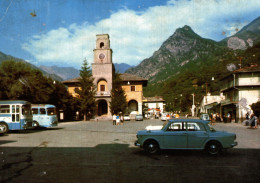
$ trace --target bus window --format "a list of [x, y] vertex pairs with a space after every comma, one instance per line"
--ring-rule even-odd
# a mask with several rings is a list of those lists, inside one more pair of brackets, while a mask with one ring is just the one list
[[23, 105], [22, 108], [22, 113], [23, 115], [27, 115], [31, 114], [31, 109], [30, 105]]
[[5, 114], [6, 113], [10, 113], [10, 106], [8, 105], [0, 105], [0, 113]]
[[20, 113], [20, 109], [19, 105], [16, 105], [16, 113]]
[[45, 108], [40, 108], [40, 114], [46, 114], [46, 112]]
[[32, 110], [32, 114], [38, 114], [38, 108], [33, 108]]
[[15, 105], [12, 105], [12, 113], [15, 113]]
[[47, 108], [47, 115], [56, 115], [57, 113], [56, 112], [56, 108]]

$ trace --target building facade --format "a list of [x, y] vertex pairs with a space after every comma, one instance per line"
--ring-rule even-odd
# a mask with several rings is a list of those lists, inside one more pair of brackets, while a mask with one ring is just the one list
[[[112, 60], [112, 50], [110, 47], [110, 40], [108, 34], [102, 34], [96, 36], [96, 46], [93, 51], [94, 55], [92, 66], [92, 75], [94, 79], [94, 84], [97, 90], [95, 98], [96, 98], [97, 107], [96, 115], [99, 116], [111, 118], [112, 114], [110, 110], [111, 95], [113, 76], [115, 72], [114, 66]], [[129, 113], [129, 114], [133, 113], [138, 114], [136, 113], [142, 114], [143, 87], [147, 85], [148, 80], [134, 75], [128, 74], [120, 74], [120, 77], [123, 82], [122, 87], [125, 92], [128, 105], [127, 110], [121, 112]], [[75, 89], [79, 87], [79, 78], [76, 78], [62, 82], [68, 87], [68, 91], [73, 97], [77, 97], [77, 92], [76, 94]]]
[[158, 115], [158, 116], [163, 113], [164, 113], [165, 103], [165, 101], [162, 96], [158, 96], [154, 97], [144, 97], [143, 99], [143, 103], [147, 110], [146, 111], [146, 115], [147, 113], [148, 117], [153, 117], [151, 116]]
[[212, 113], [216, 114], [214, 113], [220, 113], [220, 105], [221, 101], [222, 101], [226, 98], [222, 95], [224, 94], [218, 95], [210, 95], [208, 92], [208, 95], [204, 96], [200, 102], [199, 111], [200, 109], [199, 113], [208, 113], [208, 114]]
[[228, 114], [231, 115], [231, 121], [236, 122], [242, 122], [245, 118], [246, 112], [252, 113], [250, 105], [259, 101], [260, 99], [260, 67], [256, 65], [252, 65], [249, 67], [243, 68], [233, 71], [233, 73], [222, 79], [223, 84], [221, 91], [225, 97], [225, 99], [221, 101], [221, 113], [223, 118], [227, 117]]

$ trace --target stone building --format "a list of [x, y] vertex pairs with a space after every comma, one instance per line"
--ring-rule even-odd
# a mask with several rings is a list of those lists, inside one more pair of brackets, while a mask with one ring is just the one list
[[[113, 64], [112, 59], [112, 50], [110, 47], [110, 40], [108, 34], [101, 34], [96, 36], [96, 47], [93, 51], [94, 53], [94, 57], [92, 65], [92, 75], [94, 79], [94, 84], [97, 89], [96, 96], [95, 96], [97, 104], [97, 108], [96, 115], [111, 118], [112, 115], [110, 109], [112, 82], [113, 74], [115, 73]], [[147, 85], [148, 80], [134, 75], [128, 74], [120, 74], [120, 77], [123, 82], [122, 88], [123, 88], [125, 92], [128, 105], [127, 111], [121, 111], [131, 114], [134, 110], [136, 114], [137, 113], [142, 114], [143, 87]], [[74, 97], [78, 97], [74, 89], [79, 87], [79, 82], [77, 77], [73, 79], [62, 82], [68, 87], [68, 92]]]
[[250, 105], [259, 101], [260, 99], [260, 67], [256, 65], [250, 65], [252, 66], [243, 68], [233, 71], [233, 73], [222, 79], [222, 83], [223, 83], [221, 91], [225, 98], [221, 102], [221, 110], [220, 112], [224, 118], [229, 113], [231, 116], [231, 121], [242, 122], [245, 118], [246, 112], [252, 113]]

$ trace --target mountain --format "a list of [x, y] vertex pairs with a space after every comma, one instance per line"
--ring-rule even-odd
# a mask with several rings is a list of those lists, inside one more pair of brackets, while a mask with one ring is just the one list
[[[64, 80], [68, 80], [74, 78], [79, 77], [79, 73], [81, 72], [73, 67], [64, 67], [54, 66], [48, 67], [50, 66], [45, 66], [41, 65], [43, 66], [39, 66], [39, 68], [47, 73], [52, 74], [54, 74], [58, 76]], [[114, 65], [117, 72], [122, 73], [123, 73], [128, 69], [132, 67], [134, 67], [124, 63], [117, 64], [116, 62]]]
[[[147, 87], [144, 88], [144, 96], [162, 96], [168, 104], [166, 110], [173, 111], [188, 111], [193, 102], [197, 104], [204, 95], [209, 92], [214, 95], [219, 95], [219, 93], [222, 83], [221, 79], [236, 69], [247, 66], [252, 63], [259, 64], [259, 60], [260, 56], [259, 52], [260, 46], [259, 35], [259, 18], [258, 18], [246, 26], [237, 33], [235, 38], [228, 38], [219, 42], [203, 38], [197, 34], [187, 25], [181, 28], [176, 29], [173, 35], [169, 37], [151, 57], [143, 60], [140, 64], [133, 68], [128, 69], [126, 72], [143, 77], [149, 80]], [[237, 43], [232, 41], [237, 40], [238, 38], [240, 43], [245, 39], [247, 43], [245, 47], [238, 45], [238, 47], [234, 47]], [[193, 101], [192, 95], [195, 96], [195, 101]]]
[[34, 65], [22, 59], [16, 58], [12, 56], [4, 54], [5, 53], [0, 52], [0, 64], [4, 61], [9, 60], [13, 60], [18, 62], [22, 62], [29, 65], [31, 68], [39, 70], [43, 73], [43, 75], [47, 77], [51, 77], [53, 80], [62, 81], [62, 78], [53, 73], [51, 74], [40, 69]]
[[144, 60], [137, 66], [133, 68], [128, 69], [125, 73], [130, 73], [149, 79], [149, 82], [161, 82], [179, 74], [180, 72], [184, 72], [186, 70], [194, 70], [203, 65], [212, 65], [212, 60], [219, 55], [228, 49], [219, 43], [209, 39], [205, 39], [201, 37], [193, 31], [188, 25], [177, 29], [174, 34], [167, 39], [161, 46], [159, 50], [155, 51], [151, 57]]
[[39, 68], [47, 73], [52, 74], [54, 74], [58, 76], [64, 80], [68, 80], [74, 78], [79, 77], [79, 70], [78, 70], [73, 67], [66, 67], [50, 66], [52, 67], [44, 66], [39, 66]]
[[225, 39], [220, 42], [224, 44], [225, 44], [230, 48], [234, 49], [235, 50], [240, 49], [244, 50], [250, 47], [251, 47], [259, 42], [260, 42], [260, 17], [258, 17], [250, 23], [244, 27], [234, 35]]
[[121, 64], [114, 63], [115, 69], [117, 72], [122, 73], [123, 73], [130, 68], [131, 68], [135, 66], [130, 66], [130, 65], [123, 63], [119, 63]]

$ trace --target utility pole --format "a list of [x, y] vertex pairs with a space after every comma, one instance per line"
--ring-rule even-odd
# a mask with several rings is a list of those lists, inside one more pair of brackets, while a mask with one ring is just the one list
[[242, 58], [244, 57], [238, 56], [240, 57], [236, 57], [240, 60], [240, 70], [242, 67]]
[[193, 92], [192, 97], [193, 95], [193, 100], [192, 111], [192, 115], [194, 118], [195, 107], [194, 102], [194, 98], [195, 94]]

